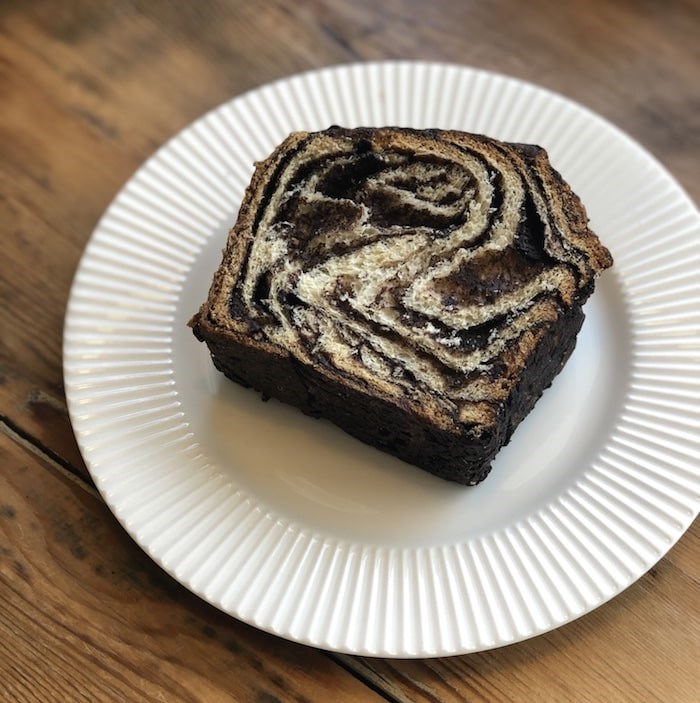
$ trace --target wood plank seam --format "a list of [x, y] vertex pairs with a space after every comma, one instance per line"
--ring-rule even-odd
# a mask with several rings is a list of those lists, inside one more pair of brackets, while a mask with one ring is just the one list
[[359, 667], [354, 667], [348, 662], [357, 658], [352, 655], [340, 655], [329, 652], [325, 653], [334, 663], [357, 679], [371, 690], [376, 693], [390, 703], [405, 703], [404, 698], [397, 698], [391, 694], [388, 690], [382, 689], [380, 683], [378, 683], [377, 678], [367, 674]]
[[62, 475], [77, 484], [92, 495], [102, 500], [98, 490], [92, 485], [68, 462], [63, 459], [49, 448], [14, 423], [6, 416], [0, 414], [0, 431], [18, 444], [50, 465]]

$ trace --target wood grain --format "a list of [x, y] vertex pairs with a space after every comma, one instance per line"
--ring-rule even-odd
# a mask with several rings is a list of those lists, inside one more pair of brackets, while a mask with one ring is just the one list
[[8, 359], [4, 360], [0, 359], [0, 402], [5, 414], [3, 421], [20, 436], [32, 443], [66, 469], [75, 473], [91, 485], [91, 480], [74, 437], [63, 393], [62, 385], [51, 386], [34, 377], [25, 369]]
[[326, 701], [332, 694], [344, 700], [449, 701], [695, 701], [700, 683], [700, 529], [697, 523], [649, 574], [609, 604], [555, 632], [511, 647], [464, 657], [407, 662], [328, 655], [276, 639], [234, 621], [198, 600], [161, 572], [122, 531], [95, 494], [72, 435], [62, 392], [61, 329], [72, 276], [91, 231], [117, 190], [155, 149], [205, 111], [254, 86], [306, 69], [356, 60], [411, 58], [455, 62], [507, 73], [563, 93], [607, 117], [648, 148], [673, 174], [696, 201], [700, 199], [700, 6], [696, 0], [573, 0], [491, 1], [357, 0], [250, 0], [122, 0], [5, 0], [0, 5], [0, 225], [4, 256], [0, 272], [0, 531], [0, 700], [191, 700]]
[[0, 701], [164, 701], [322, 701], [331, 689], [344, 701], [369, 701], [382, 699], [320, 652], [275, 638], [222, 615], [177, 584], [136, 548], [99, 500], [76, 481], [61, 475], [4, 434], [0, 434]]

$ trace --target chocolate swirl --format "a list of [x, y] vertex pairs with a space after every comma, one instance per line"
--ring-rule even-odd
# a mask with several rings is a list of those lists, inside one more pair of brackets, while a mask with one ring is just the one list
[[[351, 391], [425, 418], [442, 432], [467, 432], [472, 439], [491, 438], [517, 388], [524, 383], [523, 371], [549, 333], [591, 294], [596, 274], [612, 263], [609, 254], [588, 228], [584, 208], [538, 147], [503, 143], [481, 136], [434, 130], [332, 128], [322, 133], [294, 133], [266, 160], [258, 165], [208, 299], [194, 324], [196, 335], [208, 340], [206, 326], [240, 345], [291, 360], [338, 388]], [[298, 400], [283, 381], [272, 383], [265, 376], [249, 383], [318, 414], [305, 380], [297, 387], [307, 400]], [[529, 389], [525, 413], [564, 363], [560, 360]], [[509, 417], [487, 450], [505, 442], [521, 417]], [[230, 376], [248, 383], [238, 371], [221, 361], [217, 364]], [[566, 353], [573, 348], [578, 317]], [[209, 343], [216, 363], [218, 347]], [[367, 431], [352, 431], [366, 440]]]
[[446, 132], [416, 133], [406, 130], [331, 130], [325, 133], [292, 137], [272, 174], [264, 198], [257, 203], [254, 226], [241, 277], [233, 290], [231, 312], [266, 340], [294, 351], [305, 360], [335, 369], [343, 377], [380, 385], [384, 393], [403, 396], [423, 389], [442, 409], [467, 423], [474, 414], [473, 403], [488, 405], [503, 398], [510, 388], [502, 380], [522, 336], [550, 321], [572, 304], [593, 275], [585, 250], [584, 226], [579, 234], [582, 242], [564, 238], [559, 215], [548, 206], [544, 184], [527, 166], [546, 159], [541, 149], [510, 146], [495, 148], [489, 140]]

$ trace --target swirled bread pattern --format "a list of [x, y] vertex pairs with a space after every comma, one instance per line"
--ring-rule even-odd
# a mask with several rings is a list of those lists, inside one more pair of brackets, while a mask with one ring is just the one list
[[[302, 407], [308, 413], [327, 416], [360, 438], [445, 477], [469, 484], [482, 479], [493, 457], [568, 358], [581, 322], [580, 307], [592, 291], [596, 274], [613, 263], [608, 252], [588, 228], [585, 210], [538, 146], [506, 144], [482, 136], [435, 130], [330, 128], [323, 133], [293, 133], [267, 160], [258, 164], [206, 303], [193, 321], [196, 335], [208, 342], [216, 364], [230, 377]], [[362, 410], [327, 409], [331, 394], [339, 406], [358, 403], [392, 418], [395, 427], [361, 427]], [[421, 441], [429, 442], [426, 426], [440, 443], [448, 436], [459, 446], [452, 458], [414, 447], [419, 420]], [[287, 388], [270, 366], [294, 360]], [[549, 360], [540, 360], [540, 373], [527, 368], [547, 346]], [[560, 354], [549, 350], [552, 337], [562, 336]], [[289, 398], [291, 387], [299, 387], [299, 399]]]

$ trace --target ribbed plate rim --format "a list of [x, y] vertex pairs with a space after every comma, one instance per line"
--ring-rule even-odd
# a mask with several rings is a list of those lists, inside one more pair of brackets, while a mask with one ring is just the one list
[[[441, 75], [465, 76], [489, 88], [496, 84], [534, 96], [557, 109], [564, 106], [577, 114], [596, 131], [601, 131], [619, 142], [653, 174], [675, 199], [685, 227], [697, 234], [700, 230], [700, 215], [681, 187], [658, 161], [625, 133], [592, 111], [556, 93], [511, 77], [465, 66], [424, 62], [396, 61], [331, 66], [285, 78], [252, 90], [208, 112], [161, 147], [134, 175], [117, 195], [95, 228], [76, 272], [67, 308], [64, 329], [64, 374], [66, 394], [72, 425], [83, 457], [95, 483], [109, 507], [128, 532], [156, 563], [191, 590], [220, 609], [257, 627], [283, 637], [329, 650], [374, 656], [403, 657], [423, 657], [461, 654], [509, 644], [549, 631], [598, 607], [633, 583], [666, 553], [682, 535], [698, 514], [700, 498], [697, 494], [698, 464], [694, 446], [682, 431], [677, 437], [670, 428], [660, 439], [668, 445], [658, 452], [672, 451], [680, 457], [685, 473], [673, 477], [675, 482], [669, 489], [679, 507], [664, 527], [664, 539], [654, 534], [645, 534], [639, 538], [643, 544], [635, 554], [620, 557], [613, 546], [603, 557], [618, 569], [602, 570], [608, 581], [603, 588], [594, 581], [585, 587], [599, 592], [574, 607], [564, 599], [559, 618], [551, 617], [540, 626], [524, 602], [515, 614], [530, 623], [518, 632], [518, 625], [498, 623], [503, 614], [488, 594], [479, 596], [494, 609], [480, 626], [478, 617], [470, 624], [457, 623], [455, 630], [446, 635], [435, 622], [428, 633], [414, 633], [410, 644], [396, 643], [396, 637], [377, 629], [342, 633], [342, 626], [332, 635], [319, 624], [298, 622], [290, 610], [281, 626], [273, 608], [263, 612], [239, 608], [221, 598], [221, 587], [215, 584], [216, 577], [195, 581], [182, 574], [179, 563], [168, 558], [168, 549], [145, 537], [143, 525], [132, 515], [139, 512], [114, 499], [108, 466], [99, 460], [99, 439], [109, 442], [109, 427], [92, 424], [81, 415], [81, 405], [89, 395], [81, 383], [90, 372], [100, 368], [101, 358], [89, 345], [91, 315], [116, 311], [114, 328], [128, 331], [122, 364], [135, 363], [131, 356], [134, 344], [143, 344], [140, 372], [166, 400], [167, 418], [150, 417], [148, 408], [140, 411], [147, 420], [152, 443], [158, 450], [173, 446], [172, 455], [190, 461], [195, 443], [188, 435], [186, 411], [177, 406], [177, 388], [166, 358], [157, 355], [169, 346], [168, 327], [178, 303], [177, 290], [188, 271], [188, 257], [195, 257], [201, 242], [182, 242], [172, 269], [164, 274], [163, 293], [150, 291], [143, 305], [121, 310], [124, 301], [105, 288], [97, 274], [142, 280], [138, 276], [157, 277], [157, 251], [152, 262], [137, 255], [138, 242], [129, 240], [129, 223], [119, 219], [129, 208], [130, 198], [145, 183], [168, 192], [169, 184], [160, 180], [166, 167], [176, 162], [179, 151], [194, 153], [192, 144], [202, 133], [209, 139], [219, 134], [212, 126], [228, 109], [242, 110], [254, 103], [267, 105], [280, 91], [291, 90], [296, 96], [300, 86], [341, 83], [361, 90], [367, 81], [404, 74], [423, 78], [432, 72]], [[497, 533], [485, 535], [473, 545], [444, 545], [440, 548], [418, 548], [408, 555], [391, 552], [375, 555], [377, 573], [384, 575], [385, 563], [418, 569], [411, 560], [427, 560], [432, 571], [439, 570], [444, 576], [438, 592], [452, 594], [450, 607], [456, 620], [470, 615], [459, 599], [469, 595], [473, 584], [459, 583], [457, 568], [484, 575], [480, 588], [498, 581], [503, 564], [493, 555], [506, 548], [515, 554], [529, 552], [515, 568], [520, 575], [526, 574], [529, 561], [538, 557], [532, 550], [549, 551], [566, 559], [567, 544], [577, 547], [576, 534], [566, 532], [572, 520], [588, 525], [598, 542], [609, 515], [593, 516], [586, 501], [616, 501], [608, 483], [601, 489], [600, 481], [607, 482], [607, 467], [630, 461], [624, 453], [635, 452], [634, 441], [625, 436], [576, 485], [542, 508], [530, 528], [535, 540], [524, 549], [528, 531], [519, 523]], [[306, 550], [331, 550], [350, 559], [359, 552], [367, 559], [372, 550], [361, 544], [344, 543], [261, 510], [254, 499], [238, 491], [230, 497], [243, 522], [253, 515], [250, 528], [253, 533], [265, 529], [272, 553], [276, 543], [286, 545], [293, 536], [292, 548], [301, 543]], [[188, 193], [193, 202], [183, 212], [183, 219], [191, 219], [193, 225], [210, 227], [220, 214], [214, 206], [209, 213], [206, 194]], [[666, 358], [692, 365], [693, 355], [700, 347], [700, 332], [690, 324], [683, 323], [672, 332], [685, 331], [683, 343], [690, 352], [675, 351]], [[654, 491], [658, 489], [656, 477], [651, 474], [641, 482], [632, 476], [629, 485], [620, 484], [620, 492], [633, 490], [639, 501], [650, 501], [647, 492], [650, 480]], [[663, 317], [665, 309], [685, 300], [683, 295], [689, 291], [691, 302], [699, 295], [697, 287], [680, 291], [678, 299], [652, 290], [651, 295]], [[671, 405], [677, 407], [681, 402], [692, 429], [699, 415], [696, 394], [685, 397], [671, 392]], [[119, 247], [120, 255], [133, 260], [135, 272], [122, 270], [101, 258], [105, 247]], [[645, 343], [658, 351], [646, 331], [632, 323], [634, 354], [645, 354]], [[164, 247], [157, 229], [157, 214], [150, 213], [156, 228], [146, 234], [152, 247]], [[632, 316], [653, 316], [650, 306], [631, 301], [630, 306]], [[625, 410], [633, 414], [635, 423], [644, 422], [644, 410], [639, 414], [636, 403], [626, 403]], [[112, 372], [106, 380], [107, 392], [112, 393], [120, 384]], [[564, 536], [552, 540], [552, 525], [563, 529]], [[301, 590], [306, 594], [327, 598], [329, 594]], [[160, 336], [161, 347], [150, 347], [153, 338]], [[107, 356], [101, 359], [109, 369], [115, 364]], [[88, 293], [96, 297], [97, 302], [85, 301]], [[643, 431], [653, 434], [654, 429], [643, 425]], [[649, 511], [660, 510], [651, 500]], [[509, 593], [499, 593], [496, 600], [508, 597]], [[205, 210], [204, 214], [197, 212], [197, 202]], [[159, 429], [161, 420], [171, 429]], [[202, 471], [216, 471], [202, 464]], [[119, 456], [127, 456], [128, 441], [126, 447]], [[376, 609], [377, 604], [370, 599], [370, 606]], [[370, 580], [373, 567], [367, 567]], [[655, 369], [653, 358], [648, 368]], [[583, 554], [591, 546], [584, 544]]]

